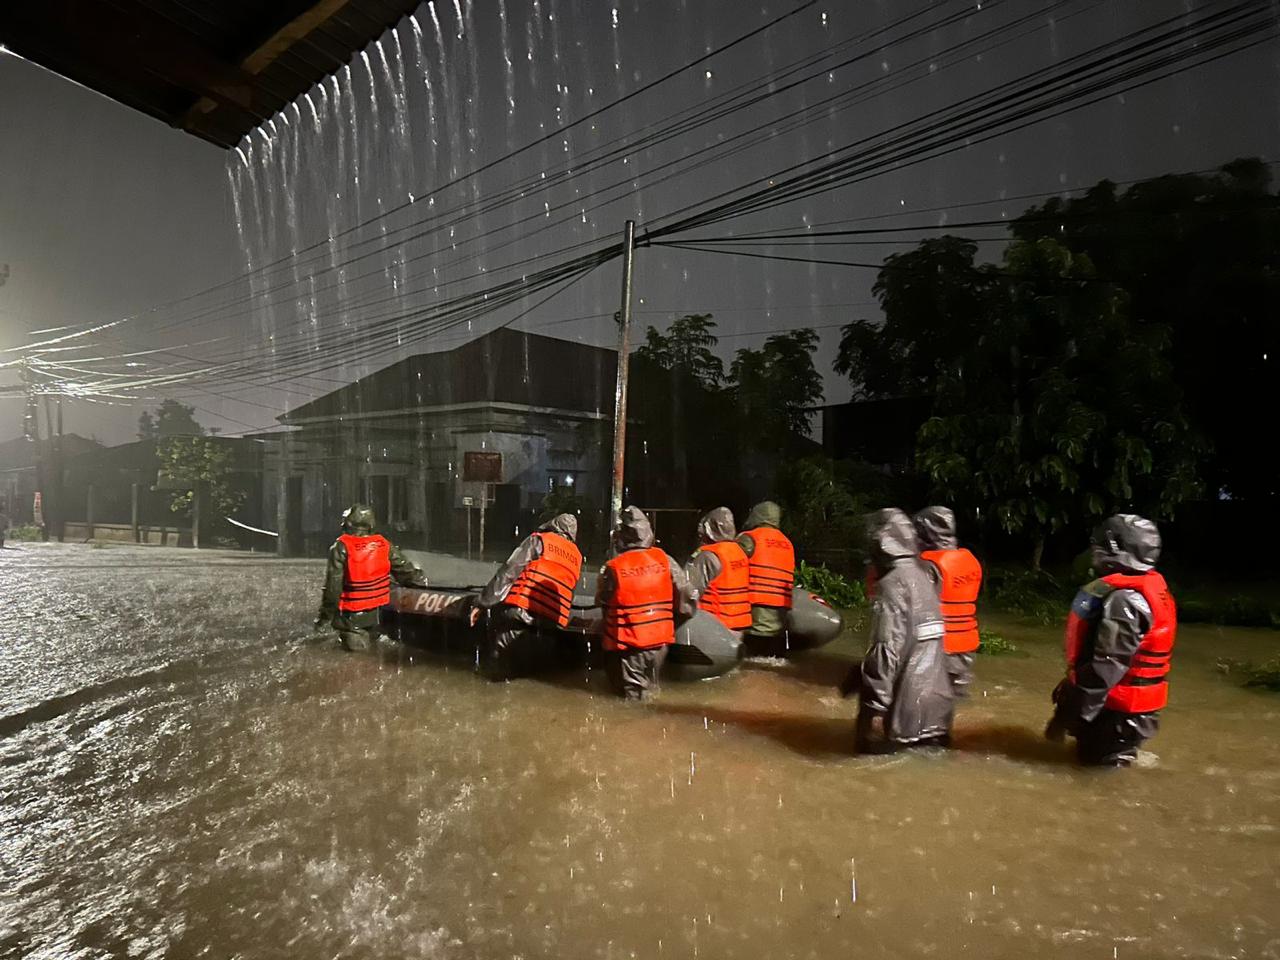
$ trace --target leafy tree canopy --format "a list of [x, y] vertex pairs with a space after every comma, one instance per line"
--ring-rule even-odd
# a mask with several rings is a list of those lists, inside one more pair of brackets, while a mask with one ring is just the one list
[[220, 515], [233, 514], [243, 503], [243, 493], [231, 488], [231, 450], [213, 438], [197, 436], [173, 436], [162, 439], [157, 446], [160, 478], [180, 487], [173, 491], [170, 504], [172, 512], [189, 515], [192, 509], [195, 492], [198, 488], [203, 495], [202, 506]]
[[937, 380], [936, 415], [921, 429], [916, 463], [944, 501], [991, 516], [1006, 532], [1026, 534], [1034, 543], [1036, 564], [1046, 536], [1064, 527], [1127, 507], [1161, 518], [1199, 490], [1198, 468], [1205, 449], [1181, 410], [1180, 395], [1170, 363], [1167, 329], [1131, 320], [1126, 295], [1118, 286], [1100, 279], [1090, 259], [1053, 240], [1015, 241], [1006, 251], [1002, 267], [972, 267], [987, 295], [978, 310], [981, 332], [960, 346]]
[[144, 410], [139, 419], [138, 437], [143, 440], [182, 436], [201, 436], [205, 434], [204, 428], [194, 419], [195, 408], [167, 398], [154, 412]]
[[730, 369], [730, 381], [744, 435], [759, 449], [785, 450], [794, 445], [794, 437], [809, 437], [812, 408], [821, 402], [823, 395], [822, 379], [813, 363], [812, 354], [818, 343], [818, 334], [811, 327], [771, 335], [759, 349], [744, 348], [737, 351]]
[[1130, 296], [1130, 313], [1136, 322], [1161, 326], [1170, 332], [1169, 356], [1185, 396], [1185, 410], [1196, 429], [1211, 439], [1213, 451], [1205, 467], [1209, 489], [1248, 499], [1280, 494], [1275, 473], [1258, 454], [1257, 426], [1249, 413], [1272, 408], [1280, 334], [1280, 198], [1272, 191], [1270, 166], [1256, 158], [1234, 160], [1215, 173], [1164, 176], [1136, 183], [1123, 191], [1103, 180], [1083, 196], [1071, 199], [1054, 198], [1028, 210], [1013, 226], [1015, 236], [1022, 240], [1054, 239], [1072, 251], [1088, 255], [1100, 274], [1124, 288]]

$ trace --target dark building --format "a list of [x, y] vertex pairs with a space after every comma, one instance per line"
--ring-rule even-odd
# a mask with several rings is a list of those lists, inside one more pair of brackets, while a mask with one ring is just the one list
[[616, 373], [616, 351], [502, 327], [452, 350], [411, 356], [278, 417], [288, 431], [258, 435], [268, 442], [264, 504], [283, 535], [285, 552], [314, 552], [332, 541], [342, 509], [356, 500], [371, 502], [383, 527], [411, 546], [457, 549], [471, 539], [479, 547], [479, 507], [486, 496], [486, 544], [506, 546], [528, 526], [549, 492], [576, 493], [593, 506], [607, 503]]
[[[182, 491], [190, 484], [168, 481], [161, 475], [158, 448], [175, 437], [145, 440], [93, 450], [65, 460], [63, 490], [65, 539], [102, 539], [187, 546], [193, 544], [191, 512], [172, 509], [173, 493]], [[245, 528], [263, 526], [262, 504], [264, 444], [259, 440], [210, 436], [199, 438], [226, 453], [225, 482], [229, 490], [239, 495], [240, 504], [233, 517], [219, 515], [205, 499], [200, 518], [200, 546], [238, 546], [262, 548], [272, 544]]]
[[[14, 526], [34, 523], [34, 494], [41, 489], [38, 450], [43, 446], [47, 460], [53, 460], [49, 440], [35, 441], [20, 437], [0, 443], [0, 513], [7, 515]], [[63, 459], [68, 460], [102, 448], [98, 442], [75, 434], [65, 434], [58, 440]]]

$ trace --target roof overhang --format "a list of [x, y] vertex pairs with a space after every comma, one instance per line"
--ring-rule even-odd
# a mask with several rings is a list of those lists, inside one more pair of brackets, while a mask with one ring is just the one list
[[0, 44], [14, 53], [108, 97], [226, 149], [335, 71], [419, 4], [417, 0], [93, 0], [9, 0], [0, 4]]

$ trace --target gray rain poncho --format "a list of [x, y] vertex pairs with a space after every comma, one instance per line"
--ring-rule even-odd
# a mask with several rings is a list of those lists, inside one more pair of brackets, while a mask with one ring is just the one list
[[[1055, 739], [1064, 731], [1076, 736], [1082, 762], [1124, 766], [1134, 760], [1138, 746], [1158, 731], [1158, 712], [1123, 714], [1106, 708], [1107, 696], [1125, 675], [1153, 621], [1152, 609], [1139, 591], [1131, 589], [1112, 589], [1097, 579], [1082, 588], [1076, 599], [1101, 598], [1101, 609], [1082, 658], [1075, 665], [1075, 683], [1064, 682], [1055, 693], [1056, 712], [1046, 733]], [[1161, 539], [1156, 524], [1135, 514], [1118, 514], [1096, 527], [1091, 539], [1094, 572], [1100, 578], [1110, 574], [1142, 575], [1155, 568], [1161, 553]]]
[[[697, 528], [700, 545], [734, 540], [736, 533], [732, 512], [727, 507], [717, 507], [706, 513], [699, 521]], [[697, 550], [684, 567], [692, 588], [700, 598], [705, 591], [709, 583], [721, 573], [721, 563], [716, 554], [705, 550]]]
[[[950, 733], [953, 711], [953, 699], [942, 642], [943, 623], [936, 591], [918, 557], [918, 542], [911, 519], [900, 510], [887, 508], [867, 517], [871, 560], [879, 576], [876, 596], [873, 604], [869, 649], [861, 667], [859, 749], [870, 750], [927, 742], [944, 742]], [[883, 718], [883, 734], [872, 731], [876, 717]]]
[[[524, 539], [493, 575], [482, 591], [477, 601], [480, 607], [488, 609], [503, 603], [510, 590], [527, 566], [542, 555], [542, 544], [537, 532], [553, 532], [575, 543], [578, 530], [578, 522], [575, 515], [563, 513], [542, 524], [535, 532]], [[532, 623], [532, 618], [523, 609], [513, 608], [517, 615], [522, 615], [525, 622]]]

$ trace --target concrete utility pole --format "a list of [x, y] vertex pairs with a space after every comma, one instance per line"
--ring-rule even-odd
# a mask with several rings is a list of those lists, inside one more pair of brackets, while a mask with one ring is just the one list
[[615, 396], [615, 410], [612, 482], [609, 527], [611, 531], [618, 526], [623, 503], [624, 487], [627, 407], [633, 262], [635, 222], [629, 219], [625, 225], [623, 248], [623, 262], [620, 325], [620, 336], [617, 365], [617, 382]]

